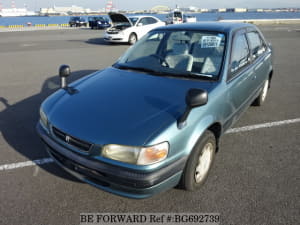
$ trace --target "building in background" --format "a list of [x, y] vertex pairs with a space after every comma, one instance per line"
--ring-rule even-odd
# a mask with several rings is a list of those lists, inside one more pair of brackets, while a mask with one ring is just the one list
[[170, 10], [171, 12], [171, 8], [167, 7], [169, 6], [158, 5], [156, 6], [155, 6], [152, 8], [150, 10], [151, 13], [164, 14], [169, 12]]
[[227, 9], [225, 8], [220, 8], [219, 7], [218, 12], [227, 12]]
[[247, 12], [248, 11], [247, 8], [236, 8], [235, 7], [234, 12]]
[[40, 15], [65, 15], [82, 14], [88, 14], [92, 11], [90, 9], [86, 9], [82, 7], [73, 5], [70, 7], [56, 7], [56, 6], [48, 8], [41, 8], [39, 12]]
[[14, 0], [12, 0], [10, 1], [11, 5], [11, 8], [3, 8], [2, 1], [3, 0], [0, 0], [0, 16], [3, 17], [7, 17], [24, 16], [32, 16], [36, 14], [32, 11], [28, 11], [26, 7], [22, 8], [17, 8]]

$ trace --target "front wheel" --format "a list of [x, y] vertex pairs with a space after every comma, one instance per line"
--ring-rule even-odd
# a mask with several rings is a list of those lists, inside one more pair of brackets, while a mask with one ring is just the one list
[[180, 186], [187, 190], [193, 191], [199, 189], [203, 185], [207, 178], [209, 172], [211, 168], [214, 158], [216, 150], [216, 139], [214, 135], [211, 131], [206, 131], [198, 141], [191, 153], [189, 157], [181, 179]]
[[264, 104], [262, 103], [264, 103], [268, 92], [269, 86], [269, 79], [267, 79], [264, 84], [263, 87], [263, 88], [259, 96], [254, 100], [253, 105], [256, 106], [260, 106]]
[[137, 39], [137, 38], [136, 34], [132, 33], [131, 35], [130, 33], [129, 40], [128, 41], [130, 45], [132, 45], [136, 43]]

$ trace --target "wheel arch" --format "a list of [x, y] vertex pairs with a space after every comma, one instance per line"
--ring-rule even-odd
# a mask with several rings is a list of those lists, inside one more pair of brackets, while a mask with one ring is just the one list
[[269, 73], [268, 77], [269, 79], [269, 84], [268, 88], [270, 88], [273, 75], [273, 68]]
[[210, 130], [208, 131], [212, 132], [215, 137], [216, 141], [216, 152], [218, 152], [219, 142], [219, 140], [222, 134], [222, 125], [220, 121], [218, 121], [216, 117], [212, 115], [211, 115], [203, 118], [199, 124], [195, 127], [193, 129], [192, 134], [189, 138], [186, 143], [186, 151], [189, 155], [191, 151], [197, 143], [200, 138], [201, 140], [201, 138], [205, 131]]
[[216, 152], [218, 152], [219, 148], [219, 142], [221, 135], [222, 131], [222, 127], [221, 123], [217, 122], [215, 122], [206, 129], [207, 130], [211, 131], [214, 135], [216, 139]]
[[128, 41], [130, 37], [133, 33], [135, 35], [136, 37], [138, 41], [138, 36], [136, 32], [135, 31], [131, 31], [128, 36]]

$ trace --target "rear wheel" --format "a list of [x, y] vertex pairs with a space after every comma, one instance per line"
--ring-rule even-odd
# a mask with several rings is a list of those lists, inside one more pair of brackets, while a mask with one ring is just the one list
[[183, 173], [181, 180], [180, 186], [187, 190], [193, 191], [199, 189], [203, 185], [206, 180], [214, 159], [216, 148], [216, 139], [214, 135], [211, 131], [206, 131], [199, 140], [192, 151], [190, 155]]
[[259, 96], [257, 97], [253, 103], [253, 105], [258, 106], [260, 106], [264, 103], [267, 96], [268, 91], [269, 87], [269, 79], [267, 79], [264, 84], [263, 87], [263, 88]]
[[131, 35], [130, 33], [129, 40], [128, 41], [130, 45], [132, 45], [136, 43], [137, 39], [137, 38], [136, 34], [132, 33]]

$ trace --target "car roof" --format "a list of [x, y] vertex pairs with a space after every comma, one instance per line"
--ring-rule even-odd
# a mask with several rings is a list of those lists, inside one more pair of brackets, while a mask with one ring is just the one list
[[158, 19], [157, 17], [153, 16], [143, 15], [139, 15], [141, 16], [128, 16], [128, 18], [140, 18], [149, 17], [153, 18]]
[[153, 17], [151, 16], [139, 15], [141, 16], [128, 16], [128, 18], [140, 18], [149, 17]]
[[197, 22], [195, 23], [187, 23], [171, 25], [161, 27], [154, 29], [157, 30], [197, 30], [214, 31], [218, 32], [229, 33], [242, 28], [255, 28], [256, 26], [246, 23], [223, 22]]
[[140, 18], [144, 16], [142, 16], [128, 16], [128, 18]]

